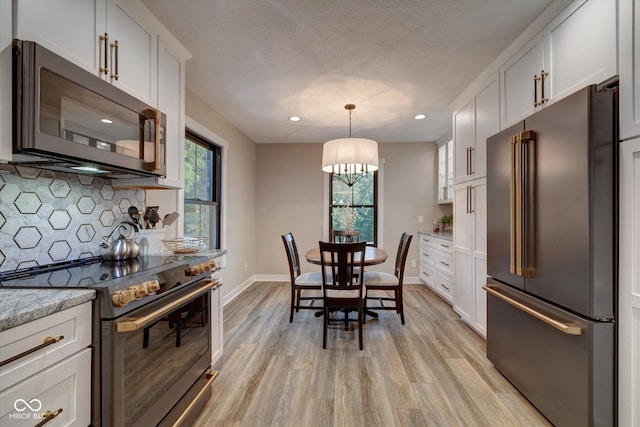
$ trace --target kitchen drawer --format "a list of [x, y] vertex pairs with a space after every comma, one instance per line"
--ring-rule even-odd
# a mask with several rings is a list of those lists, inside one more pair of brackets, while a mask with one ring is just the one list
[[420, 234], [420, 245], [421, 247], [426, 246], [434, 247], [436, 238], [433, 237], [428, 235]]
[[454, 274], [454, 266], [453, 255], [454, 254], [440, 251], [436, 251], [433, 258], [435, 266], [446, 273], [452, 275]]
[[445, 273], [439, 272], [437, 276], [437, 280], [435, 283], [435, 290], [442, 295], [444, 299], [451, 303], [453, 300], [453, 286], [454, 282], [453, 277]]
[[437, 281], [438, 274], [431, 265], [421, 261], [420, 270], [420, 276], [421, 280], [431, 287], [434, 288]]
[[91, 350], [87, 348], [81, 352], [7, 389], [0, 393], [0, 425], [16, 427], [23, 426], [33, 426], [44, 421], [43, 414], [48, 411], [53, 412], [63, 409], [55, 418], [47, 422], [46, 426], [88, 426], [91, 422]]
[[[83, 304], [70, 308], [0, 332], [0, 361], [5, 361], [22, 354], [24, 355], [0, 368], [0, 390], [7, 388], [87, 347], [91, 345], [91, 301]], [[60, 337], [64, 337], [56, 342], [32, 352], [29, 351], [36, 348], [52, 338], [58, 339]]]
[[436, 261], [436, 257], [435, 252], [436, 252], [433, 248], [433, 247], [421, 245], [420, 252], [420, 261], [422, 262], [426, 262], [432, 265], [435, 265]]
[[435, 239], [432, 246], [439, 250], [448, 253], [453, 253], [453, 243], [450, 241], [442, 239]]

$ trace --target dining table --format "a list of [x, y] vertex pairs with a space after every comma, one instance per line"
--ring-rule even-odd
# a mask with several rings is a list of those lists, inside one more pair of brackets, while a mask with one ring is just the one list
[[[384, 263], [388, 257], [387, 253], [383, 249], [371, 246], [366, 246], [364, 256], [364, 265], [367, 266], [375, 265]], [[321, 265], [321, 260], [320, 251], [319, 247], [314, 247], [307, 251], [305, 257], [308, 262], [312, 264]], [[326, 259], [327, 263], [330, 263], [330, 259]], [[356, 262], [359, 262], [359, 258], [356, 258]]]
[[[364, 254], [364, 263], [365, 267], [384, 263], [388, 257], [387, 253], [383, 249], [371, 246], [366, 246]], [[321, 256], [319, 247], [315, 247], [308, 250], [305, 255], [305, 258], [310, 264], [321, 265]], [[367, 309], [365, 314], [378, 319], [378, 313]], [[322, 316], [322, 311], [316, 313], [316, 317]], [[327, 264], [331, 263], [330, 259], [325, 259]], [[359, 262], [359, 257], [357, 257], [355, 262]]]

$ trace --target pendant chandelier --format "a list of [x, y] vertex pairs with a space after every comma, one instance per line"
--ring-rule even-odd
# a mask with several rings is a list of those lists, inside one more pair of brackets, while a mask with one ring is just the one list
[[331, 140], [323, 144], [323, 152], [322, 171], [332, 174], [348, 186], [351, 187], [358, 181], [367, 176], [369, 172], [375, 172], [378, 168], [378, 149], [377, 142], [369, 139], [351, 137], [351, 113], [355, 108], [355, 104], [347, 104], [344, 108], [349, 111], [349, 137]]

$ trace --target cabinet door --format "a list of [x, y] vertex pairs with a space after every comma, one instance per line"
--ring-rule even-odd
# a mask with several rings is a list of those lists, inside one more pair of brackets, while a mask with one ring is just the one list
[[472, 147], [474, 135], [473, 130], [473, 102], [470, 101], [459, 110], [453, 114], [453, 132], [455, 152], [455, 183], [463, 182], [471, 178], [470, 171], [468, 148]]
[[471, 171], [474, 178], [477, 178], [486, 176], [486, 139], [499, 131], [500, 127], [500, 108], [498, 75], [496, 74], [479, 93], [475, 96], [474, 129], [474, 144], [472, 152], [470, 153], [471, 161]]
[[105, 32], [104, 11], [104, 4], [98, 0], [79, 1], [75, 0], [52, 0], [48, 1], [34, 0], [19, 0], [14, 2], [16, 18], [14, 32], [14, 37], [20, 39], [34, 41], [83, 68], [98, 75], [98, 60], [103, 60], [100, 50], [101, 46], [97, 37]]
[[156, 105], [157, 83], [157, 34], [150, 23], [144, 18], [149, 12], [137, 3], [111, 0], [107, 2], [107, 30], [109, 37], [109, 68], [108, 75], [111, 82], [120, 88], [150, 105]]
[[11, 59], [12, 23], [11, 19], [12, 13], [12, 3], [9, 1], [0, 1], [0, 161], [12, 161], [12, 57]]
[[550, 74], [543, 80], [545, 87], [545, 96], [549, 98], [550, 104], [588, 85], [603, 82], [617, 74], [616, 0], [590, 0], [573, 3], [543, 29], [544, 37], [545, 66]]
[[163, 185], [179, 188], [184, 188], [184, 84], [185, 80], [184, 73], [184, 63], [169, 46], [161, 40], [159, 45], [158, 70], [158, 108], [167, 115], [167, 123], [165, 132], [167, 161], [166, 166], [166, 178], [162, 180]]
[[448, 200], [451, 201], [453, 200], [453, 195], [454, 173], [454, 156], [453, 139], [446, 144], [447, 146], [447, 189], [446, 191]]
[[537, 108], [535, 104], [536, 99], [540, 99], [540, 85], [535, 79], [540, 73], [543, 68], [543, 35], [540, 33], [525, 45], [508, 61], [500, 69], [501, 101], [501, 128], [505, 128], [518, 121], [523, 119], [533, 113]]
[[446, 144], [439, 146], [438, 151], [438, 202], [442, 202], [447, 199], [446, 186], [447, 186], [446, 181], [447, 178], [446, 173], [447, 160], [446, 155], [447, 148]]
[[474, 302], [473, 323], [474, 329], [484, 337], [486, 337], [486, 293], [481, 287], [487, 283], [487, 229], [486, 225], [487, 213], [487, 207], [486, 180], [475, 181], [472, 195], [473, 205], [474, 240], [473, 255], [474, 289]]
[[640, 0], [626, 0], [619, 2], [619, 39], [620, 89], [619, 93], [620, 105], [620, 139], [628, 139], [640, 135]]
[[457, 185], [454, 190], [454, 269], [455, 269], [453, 294], [454, 298], [454, 309], [466, 322], [470, 322], [473, 316], [474, 302], [472, 259], [473, 254], [472, 249], [473, 240], [472, 231], [473, 226], [469, 196], [470, 196], [470, 185], [464, 184], [462, 185]]
[[[83, 427], [91, 424], [91, 349], [87, 348], [60, 362], [45, 369], [17, 384], [4, 390], [0, 394], [0, 426], [23, 426], [44, 425], [43, 421], [52, 426], [74, 426]], [[42, 414], [46, 412], [53, 413], [61, 409], [56, 417], [45, 420]]]
[[620, 271], [619, 280], [619, 352], [619, 426], [636, 426], [640, 425], [640, 360], [640, 343], [638, 339], [640, 328], [640, 265], [638, 261], [640, 257], [640, 138], [620, 144], [620, 254], [619, 267]]

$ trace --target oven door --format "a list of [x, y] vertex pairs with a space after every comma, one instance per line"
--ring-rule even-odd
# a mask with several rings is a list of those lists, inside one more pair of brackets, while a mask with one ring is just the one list
[[210, 366], [211, 358], [211, 326], [210, 311], [211, 289], [217, 285], [217, 281], [201, 281], [169, 295], [120, 319], [102, 322], [102, 364], [101, 417], [103, 426], [149, 426], [158, 424], [197, 382], [201, 383]]
[[164, 176], [166, 172], [164, 129], [166, 121], [165, 115], [105, 81], [35, 43], [16, 40], [14, 44], [14, 156], [13, 160], [18, 163], [30, 163], [34, 166], [56, 168], [77, 173], [104, 173], [111, 177], [147, 176], [154, 175]]

